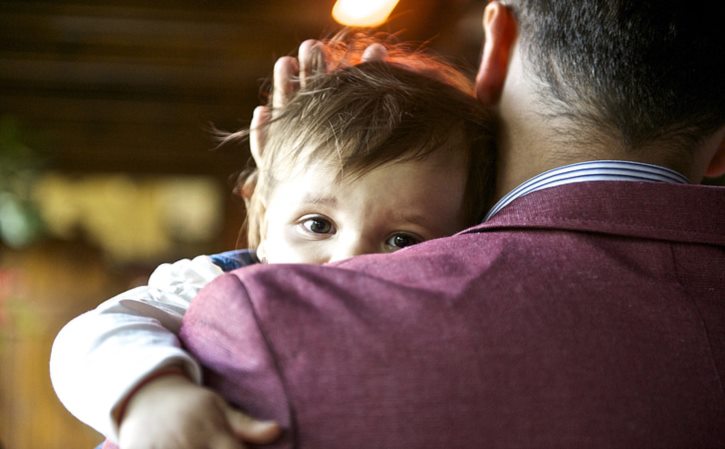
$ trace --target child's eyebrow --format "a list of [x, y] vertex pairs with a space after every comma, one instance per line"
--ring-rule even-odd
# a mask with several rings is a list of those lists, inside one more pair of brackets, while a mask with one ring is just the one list
[[425, 215], [421, 213], [413, 212], [404, 212], [395, 215], [397, 215], [395, 218], [402, 221], [413, 223], [424, 224], [428, 224], [432, 221], [430, 217]]
[[423, 227], [435, 232], [438, 232], [442, 226], [436, 222], [435, 217], [431, 217], [430, 215], [426, 215], [422, 213], [410, 211], [411, 212], [405, 212], [397, 213], [392, 219], [398, 222], [404, 223], [415, 224]]
[[415, 224], [422, 227], [433, 234], [440, 235], [447, 235], [444, 225], [438, 221], [436, 216], [413, 210], [408, 211], [400, 211], [393, 217], [391, 217], [392, 220], [401, 223]]
[[337, 206], [337, 200], [335, 197], [323, 196], [308, 194], [303, 197], [301, 201], [305, 204], [323, 204], [329, 206]]

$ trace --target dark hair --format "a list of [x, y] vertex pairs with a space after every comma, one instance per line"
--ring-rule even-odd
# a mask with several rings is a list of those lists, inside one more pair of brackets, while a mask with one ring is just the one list
[[287, 105], [273, 114], [274, 118], [268, 126], [260, 166], [246, 173], [244, 191], [248, 192], [248, 244], [252, 247], [259, 243], [263, 229], [264, 203], [279, 178], [287, 176], [292, 168], [320, 162], [332, 165], [340, 178], [361, 176], [374, 168], [390, 163], [422, 159], [435, 152], [443, 151], [465, 155], [468, 168], [465, 197], [466, 218], [469, 225], [477, 223], [490, 205], [493, 192], [495, 147], [495, 121], [493, 112], [475, 100], [471, 81], [450, 65], [424, 53], [387, 45], [388, 55], [385, 62], [359, 63], [359, 56], [371, 40], [354, 38], [354, 45], [342, 50], [338, 42], [327, 47], [327, 58], [331, 67], [330, 72], [316, 74]]
[[618, 136], [626, 150], [664, 144], [671, 150], [680, 151], [689, 148], [714, 131], [725, 122], [724, 48], [722, 13], [718, 13], [720, 2], [689, 2], [678, 0], [509, 0], [509, 4], [518, 18], [520, 40], [524, 51], [542, 85], [541, 96], [554, 111], [553, 118], [564, 118], [566, 123], [573, 123], [577, 133], [584, 129], [594, 129], [595, 134], [582, 137], [589, 140], [600, 133]]

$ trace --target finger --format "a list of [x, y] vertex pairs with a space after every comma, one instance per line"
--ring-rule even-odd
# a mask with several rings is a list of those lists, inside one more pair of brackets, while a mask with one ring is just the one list
[[259, 167], [261, 160], [261, 156], [263, 152], [268, 130], [267, 125], [269, 124], [270, 116], [269, 108], [263, 106], [259, 106], [254, 109], [250, 126], [249, 137], [251, 155]]
[[298, 51], [300, 88], [305, 88], [310, 78], [317, 74], [327, 72], [327, 64], [323, 46], [319, 41], [310, 39], [303, 42], [300, 46]]
[[231, 408], [226, 408], [227, 419], [234, 433], [243, 441], [258, 444], [266, 444], [275, 441], [281, 434], [281, 428], [275, 421], [265, 421], [257, 420]]
[[373, 43], [366, 48], [363, 52], [362, 58], [362, 62], [376, 62], [383, 61], [387, 56], [387, 50], [385, 46], [379, 43]]
[[319, 42], [311, 39], [310, 40], [306, 40], [300, 44], [298, 51], [298, 58], [300, 70], [300, 87], [305, 88], [307, 80], [312, 73], [313, 67], [312, 68], [311, 54], [312, 48]]
[[273, 108], [280, 108], [285, 106], [295, 94], [299, 87], [297, 79], [299, 69], [299, 65], [296, 59], [290, 56], [286, 56], [278, 59], [275, 64], [273, 75], [273, 96], [272, 100]]

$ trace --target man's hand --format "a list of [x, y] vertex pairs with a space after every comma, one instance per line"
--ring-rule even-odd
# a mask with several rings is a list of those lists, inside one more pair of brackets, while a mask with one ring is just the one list
[[[272, 107], [277, 109], [285, 107], [298, 91], [306, 86], [309, 78], [329, 70], [324, 44], [316, 40], [306, 40], [299, 46], [297, 58], [290, 56], [281, 57], [276, 61], [273, 72]], [[252, 155], [256, 161], [261, 161], [261, 154], [263, 150], [265, 137], [265, 127], [271, 118], [270, 109], [266, 106], [258, 106], [254, 111], [250, 127], [250, 146]], [[373, 43], [363, 51], [362, 62], [383, 61], [387, 55], [387, 49], [380, 43]]]
[[258, 421], [230, 407], [220, 396], [209, 390], [195, 384], [182, 375], [165, 375], [149, 381], [133, 394], [126, 406], [124, 415], [120, 423], [119, 440], [119, 449], [245, 449], [244, 442], [259, 444], [271, 443], [279, 437], [281, 430], [276, 423], [268, 421]]
[[[286, 56], [280, 58], [276, 61], [273, 72], [272, 109], [280, 109], [287, 105], [301, 87], [305, 86], [309, 77], [316, 73], [325, 72], [327, 69], [323, 46], [318, 40], [305, 40], [298, 49], [298, 57]], [[265, 139], [265, 127], [271, 118], [270, 109], [266, 106], [258, 106], [254, 111], [250, 127], [250, 149], [255, 160], [260, 161]]]

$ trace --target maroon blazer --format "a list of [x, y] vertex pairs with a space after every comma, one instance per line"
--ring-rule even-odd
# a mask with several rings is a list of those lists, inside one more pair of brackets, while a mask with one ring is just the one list
[[201, 292], [186, 315], [181, 334], [186, 347], [205, 365], [207, 382], [229, 400], [257, 417], [276, 419], [286, 427], [285, 437], [273, 447], [365, 449], [574, 447], [599, 448], [725, 447], [725, 188], [625, 182], [598, 182], [563, 186], [533, 193], [510, 204], [489, 222], [451, 237], [428, 242], [388, 255], [363, 256], [329, 266], [254, 266], [224, 275]]

